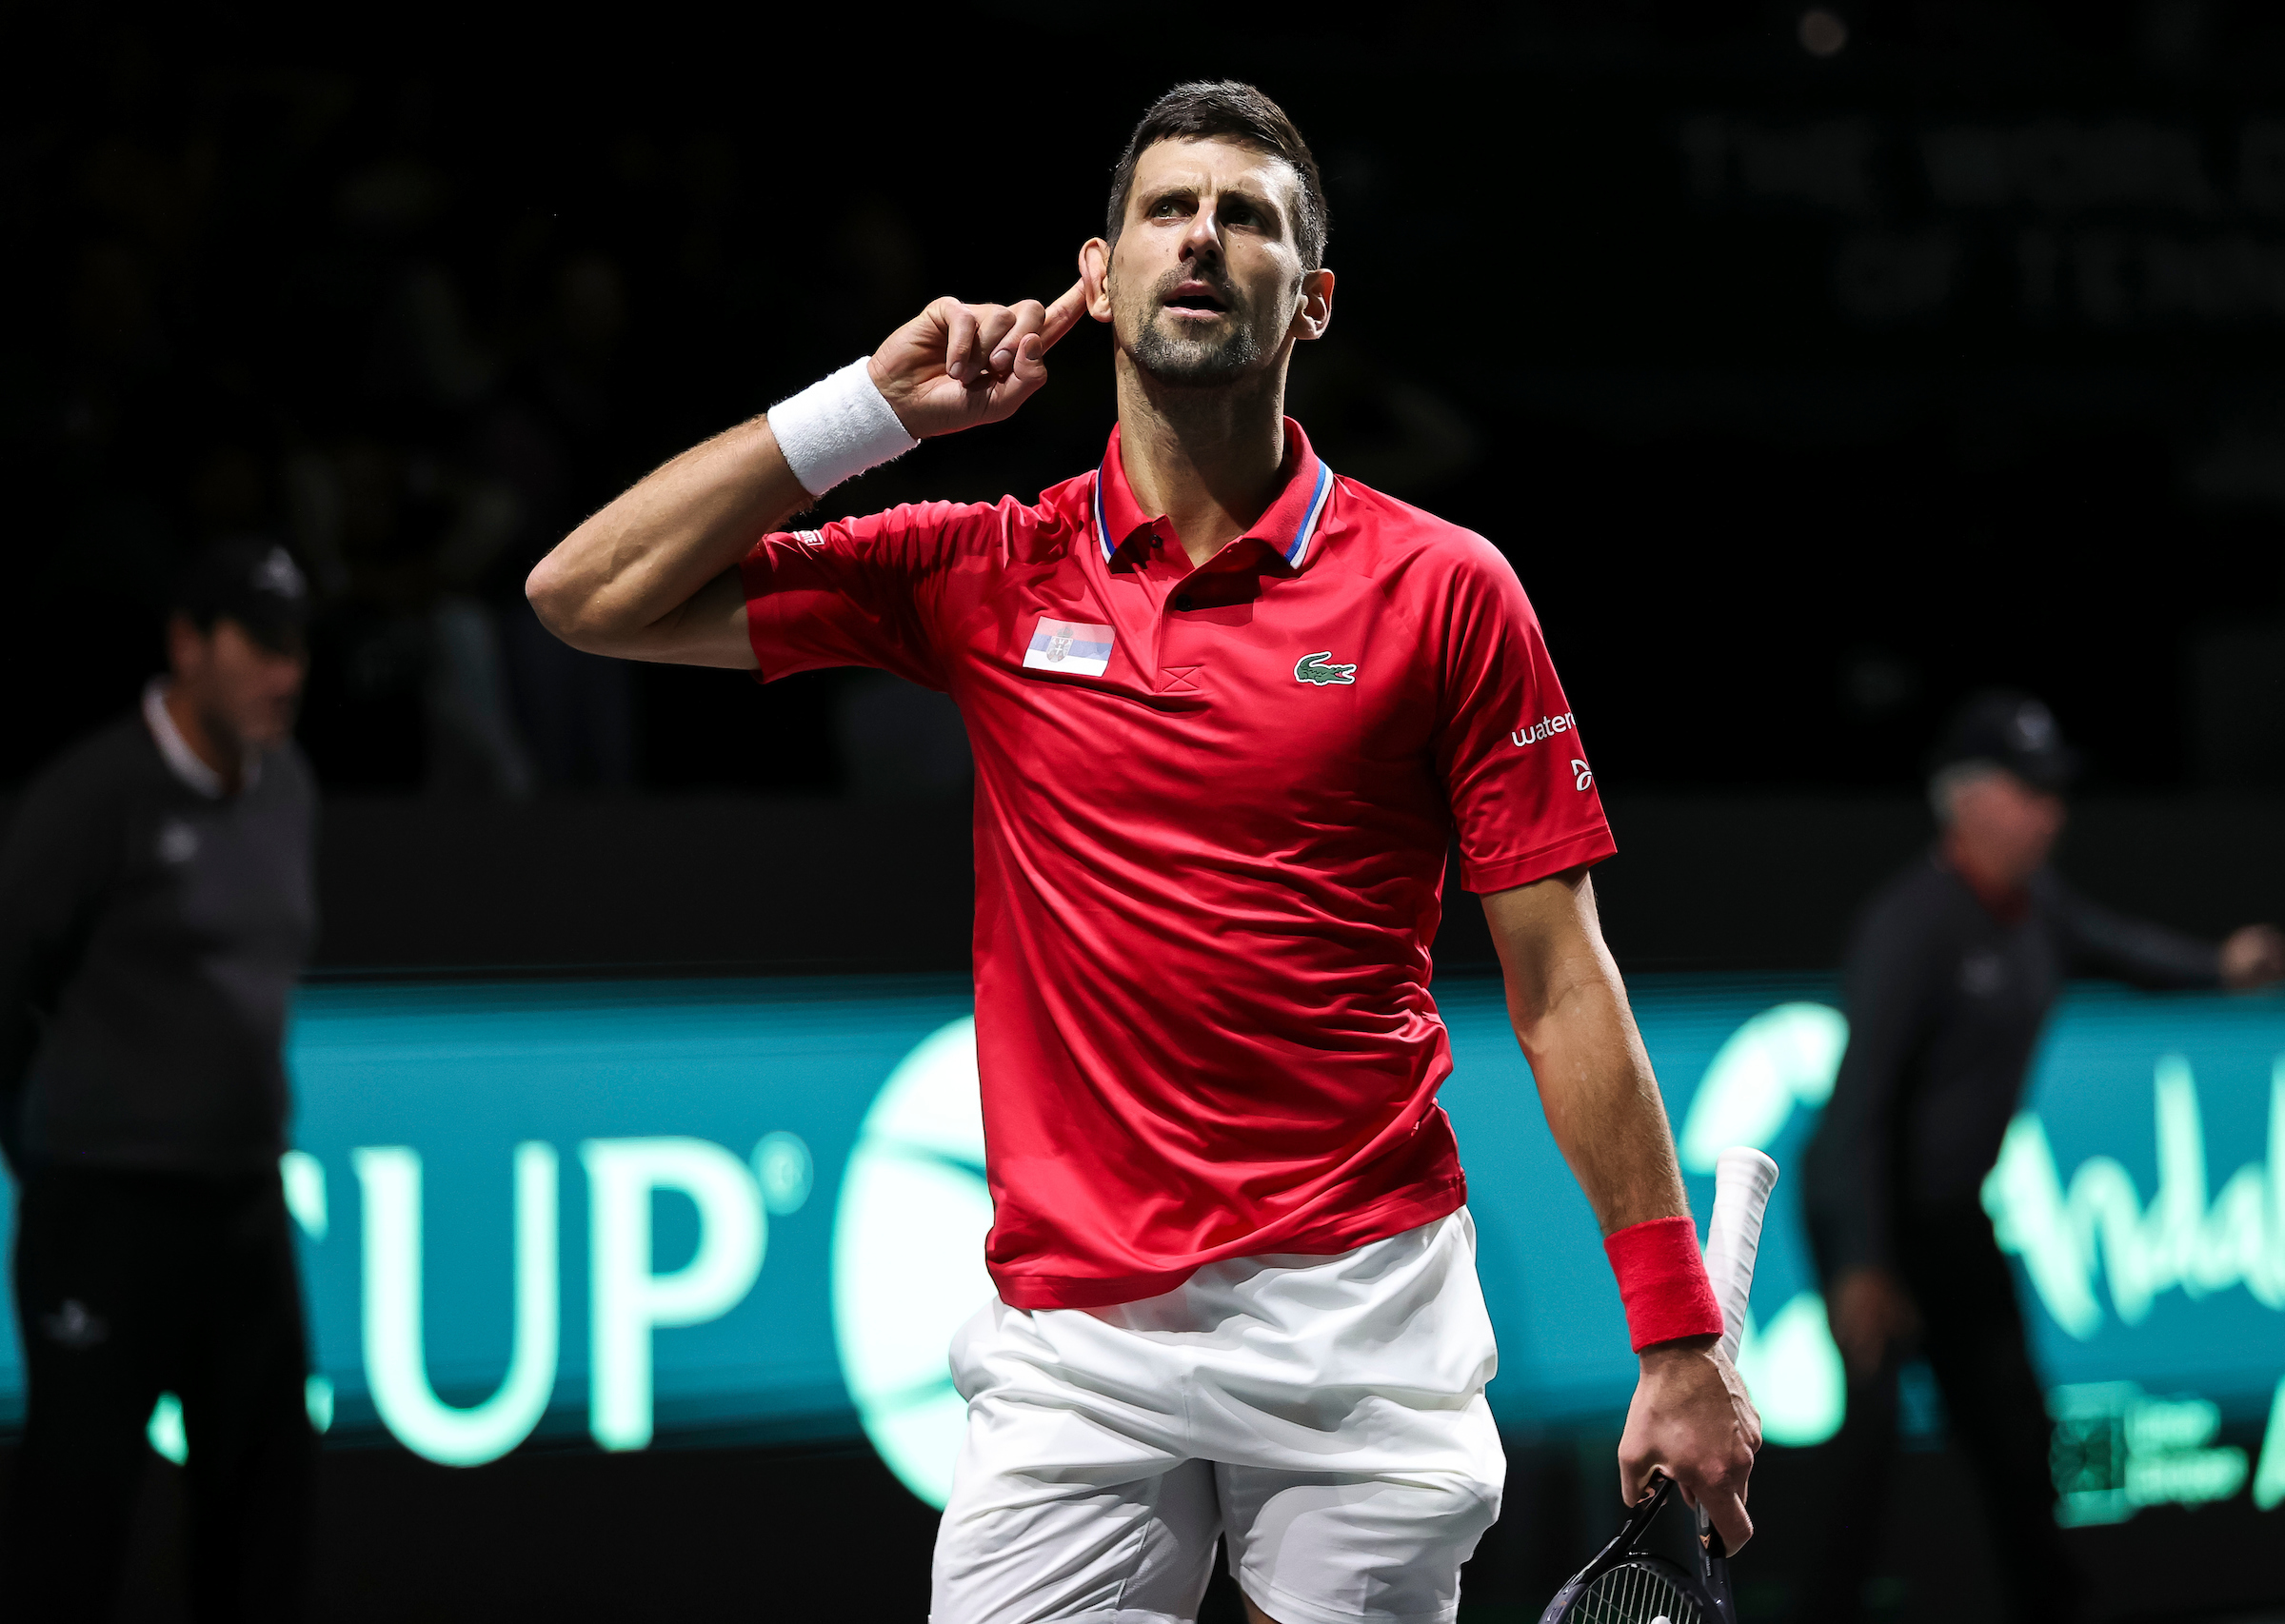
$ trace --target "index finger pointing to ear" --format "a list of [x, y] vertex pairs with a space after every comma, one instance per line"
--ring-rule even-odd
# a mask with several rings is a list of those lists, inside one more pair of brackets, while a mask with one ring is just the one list
[[1042, 352], [1053, 346], [1074, 327], [1087, 307], [1084, 279], [1076, 282], [1046, 309], [1044, 322], [1041, 333]]

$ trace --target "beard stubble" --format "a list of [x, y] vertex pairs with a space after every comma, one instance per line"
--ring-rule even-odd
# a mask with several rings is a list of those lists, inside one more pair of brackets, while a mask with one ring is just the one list
[[1262, 349], [1257, 333], [1242, 307], [1222, 293], [1226, 328], [1218, 338], [1189, 337], [1167, 331], [1162, 324], [1165, 295], [1182, 278], [1182, 272], [1170, 273], [1151, 294], [1144, 320], [1138, 327], [1132, 354], [1136, 364], [1158, 383], [1180, 386], [1215, 386], [1234, 382], [1261, 359]]

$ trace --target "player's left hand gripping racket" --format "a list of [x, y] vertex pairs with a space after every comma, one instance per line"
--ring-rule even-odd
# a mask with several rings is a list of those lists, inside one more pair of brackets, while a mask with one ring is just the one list
[[[1736, 1624], [1725, 1558], [1701, 1512], [1693, 1513], [1669, 1476], [1655, 1475], [1653, 1492], [1630, 1511], [1617, 1536], [1560, 1590], [1542, 1615], [1541, 1624]], [[1779, 1170], [1774, 1160], [1756, 1149], [1733, 1146], [1718, 1159], [1716, 1195], [1705, 1249], [1706, 1265], [1725, 1324], [1720, 1345], [1725, 1357], [1734, 1359], [1741, 1337], [1765, 1207]]]

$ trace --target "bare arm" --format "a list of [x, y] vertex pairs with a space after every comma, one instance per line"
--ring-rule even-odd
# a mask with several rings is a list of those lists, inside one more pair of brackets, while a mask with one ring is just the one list
[[757, 417], [677, 456], [593, 515], [540, 562], [527, 580], [527, 593], [544, 625], [564, 641], [588, 652], [632, 659], [745, 668], [756, 663], [745, 630], [745, 604], [735, 566], [756, 541], [810, 504], [777, 446], [765, 417]]
[[1601, 938], [1590, 879], [1580, 870], [1549, 880], [1485, 897], [1482, 902], [1500, 956], [1511, 1020], [1534, 1075], [1549, 1125], [1606, 1235], [1636, 1223], [1689, 1212], [1662, 1099], [1626, 1001], [1622, 983]]
[[[1615, 963], [1601, 939], [1591, 882], [1583, 869], [1485, 897], [1482, 903], [1502, 963], [1511, 1021], [1533, 1072], [1550, 1128], [1606, 1235], [1633, 1224], [1689, 1212], [1670, 1127]], [[1758, 1418], [1736, 1372], [1708, 1337], [1651, 1345], [1640, 1354], [1640, 1375], [1619, 1452], [1622, 1496], [1631, 1504], [1646, 1492], [1654, 1466], [1673, 1476], [1692, 1502], [1704, 1505], [1729, 1551], [1742, 1547], [1753, 1529], [1743, 1502], [1753, 1459], [1761, 1438]]]
[[[526, 591], [542, 622], [559, 638], [586, 651], [630, 659], [740, 668], [754, 666], [736, 565], [758, 540], [815, 500], [796, 480], [765, 415], [730, 429], [670, 460], [582, 524], [533, 568]], [[1031, 300], [1010, 307], [965, 305], [941, 298], [889, 337], [868, 362], [871, 377], [911, 437], [924, 439], [1007, 417], [1046, 381], [1043, 354], [1083, 313], [1083, 289], [1077, 285], [1047, 308]]]

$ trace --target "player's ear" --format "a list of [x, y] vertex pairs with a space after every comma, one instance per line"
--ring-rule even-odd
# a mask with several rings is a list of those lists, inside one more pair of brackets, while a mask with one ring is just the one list
[[1329, 327], [1332, 316], [1335, 277], [1332, 271], [1321, 268], [1304, 273], [1301, 282], [1301, 298], [1289, 328], [1290, 335], [1298, 340], [1311, 340], [1321, 337]]
[[1087, 314], [1100, 323], [1109, 323], [1112, 319], [1111, 304], [1107, 287], [1110, 258], [1110, 245], [1102, 238], [1094, 238], [1087, 241], [1079, 251], [1079, 269], [1085, 290]]

